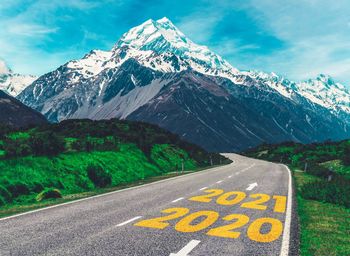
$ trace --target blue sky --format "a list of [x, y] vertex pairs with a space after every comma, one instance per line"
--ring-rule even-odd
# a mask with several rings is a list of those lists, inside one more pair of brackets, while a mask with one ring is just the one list
[[55, 69], [60, 65], [72, 59], [80, 58], [92, 49], [109, 50], [122, 34], [132, 27], [140, 24], [149, 18], [158, 19], [166, 15], [188, 37], [196, 43], [206, 45], [229, 61], [233, 66], [243, 70], [254, 69], [281, 74], [293, 80], [301, 80], [313, 77], [320, 73], [325, 73], [335, 77], [338, 81], [350, 85], [350, 5], [348, 0], [327, 1], [323, 0], [248, 0], [242, 1], [230, 0], [180, 0], [174, 1], [152, 0], [102, 0], [98, 1], [80, 0], [0, 0], [0, 55], [16, 72], [39, 75]]

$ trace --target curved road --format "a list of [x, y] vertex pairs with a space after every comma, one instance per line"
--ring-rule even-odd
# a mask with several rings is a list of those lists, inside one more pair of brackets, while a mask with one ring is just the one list
[[74, 202], [6, 218], [0, 219], [0, 255], [103, 255], [168, 256], [253, 255], [278, 256], [297, 255], [298, 248], [297, 227], [289, 170], [285, 166], [248, 158], [233, 154], [226, 155], [235, 161], [232, 164], [124, 190], [119, 191]]

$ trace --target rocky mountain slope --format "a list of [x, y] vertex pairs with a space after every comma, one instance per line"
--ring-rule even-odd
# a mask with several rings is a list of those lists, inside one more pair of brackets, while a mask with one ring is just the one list
[[18, 97], [24, 103], [43, 113], [50, 121], [58, 121], [71, 118], [107, 119], [116, 118], [146, 121], [157, 124], [180, 135], [189, 141], [197, 143], [209, 150], [218, 151], [230, 151], [241, 150], [265, 142], [279, 142], [289, 140], [304, 142], [320, 141], [327, 139], [341, 139], [350, 136], [350, 93], [345, 87], [333, 81], [330, 77], [322, 75], [314, 80], [296, 83], [272, 74], [253, 71], [239, 71], [219, 56], [204, 46], [200, 46], [192, 42], [167, 19], [149, 20], [125, 33], [110, 51], [93, 50], [81, 59], [68, 62], [50, 73], [43, 75], [21, 93]]
[[0, 124], [3, 124], [16, 127], [26, 127], [32, 125], [43, 124], [48, 123], [46, 119], [43, 115], [36, 111], [26, 106], [16, 99], [12, 97], [4, 92], [0, 90]]
[[38, 78], [35, 76], [27, 75], [23, 75], [16, 73], [15, 73], [9, 68], [8, 67], [4, 61], [0, 59], [0, 90], [4, 91], [12, 96], [16, 96], [21, 92], [29, 85], [34, 81]]

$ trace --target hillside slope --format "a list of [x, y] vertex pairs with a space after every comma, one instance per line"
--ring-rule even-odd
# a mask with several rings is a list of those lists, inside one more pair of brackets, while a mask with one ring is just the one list
[[12, 126], [17, 127], [24, 127], [39, 124], [43, 124], [48, 123], [46, 119], [43, 115], [36, 111], [26, 106], [16, 99], [8, 95], [0, 90], [0, 124]]
[[59, 189], [63, 195], [93, 190], [103, 187], [113, 187], [128, 184], [137, 181], [141, 181], [147, 178], [189, 170], [194, 171], [213, 164], [230, 163], [228, 159], [218, 154], [212, 154], [195, 145], [180, 140], [178, 136], [170, 133], [156, 126], [137, 122], [112, 120], [106, 121], [76, 120], [70, 120], [57, 124], [50, 124], [26, 130], [12, 132], [2, 135], [0, 142], [0, 204], [10, 204], [35, 203], [37, 194], [48, 189]]

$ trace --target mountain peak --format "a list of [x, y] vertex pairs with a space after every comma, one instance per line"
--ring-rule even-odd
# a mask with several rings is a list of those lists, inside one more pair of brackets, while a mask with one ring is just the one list
[[208, 69], [214, 72], [208, 72], [213, 75], [217, 75], [221, 72], [237, 73], [239, 71], [232, 67], [229, 63], [213, 52], [208, 49], [208, 47], [196, 44], [189, 39], [167, 18], [163, 16], [163, 18], [156, 20], [149, 19], [140, 25], [133, 28], [123, 35], [114, 47], [112, 51], [117, 51], [122, 47], [127, 47], [139, 51], [151, 51], [158, 55], [165, 54], [173, 54], [186, 61], [197, 71], [207, 73]]
[[133, 28], [123, 35], [117, 44], [117, 47], [125, 46], [126, 45], [130, 47], [142, 50], [152, 50], [158, 52], [164, 52], [165, 48], [171, 44], [172, 46], [177, 48], [186, 47], [187, 40], [183, 33], [178, 30], [173, 24], [170, 20], [165, 17], [156, 21], [152, 19], [146, 21], [140, 25]]
[[171, 23], [172, 25], [172, 23], [167, 17], [163, 17], [163, 18], [157, 20], [158, 23]]

